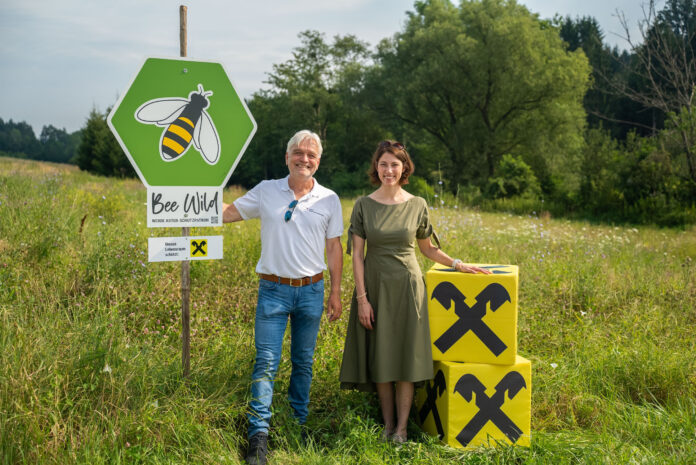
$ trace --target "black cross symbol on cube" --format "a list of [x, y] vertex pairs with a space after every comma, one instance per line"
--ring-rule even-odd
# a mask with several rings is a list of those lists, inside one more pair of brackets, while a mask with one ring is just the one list
[[474, 393], [475, 395], [475, 402], [479, 410], [455, 438], [466, 447], [485, 425], [490, 420], [512, 443], [516, 442], [522, 433], [521, 429], [500, 409], [505, 401], [505, 393], [508, 392], [508, 399], [514, 399], [521, 389], [526, 388], [526, 383], [522, 375], [516, 371], [511, 371], [505, 375], [495, 387], [495, 393], [490, 397], [485, 393], [486, 387], [472, 374], [465, 374], [458, 381], [455, 386], [454, 392], [460, 394], [467, 402], [471, 402]]
[[498, 356], [508, 347], [491, 329], [482, 319], [486, 314], [488, 303], [494, 312], [506, 302], [511, 302], [510, 296], [506, 289], [499, 283], [491, 283], [476, 296], [476, 302], [471, 308], [465, 303], [465, 297], [453, 283], [445, 281], [438, 284], [433, 291], [431, 298], [437, 300], [447, 311], [451, 306], [452, 301], [455, 305], [454, 313], [460, 318], [433, 343], [443, 354], [470, 330], [489, 348], [494, 355]]
[[436, 404], [436, 400], [443, 395], [446, 390], [446, 381], [442, 370], [438, 370], [431, 384], [429, 381], [426, 385], [426, 399], [419, 412], [419, 419], [422, 425], [424, 423], [428, 415], [432, 412], [433, 418], [438, 434], [440, 438], [444, 437], [444, 432], [441, 419]]

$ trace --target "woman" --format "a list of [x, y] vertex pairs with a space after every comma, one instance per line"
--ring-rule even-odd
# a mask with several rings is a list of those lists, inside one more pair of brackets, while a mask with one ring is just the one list
[[[414, 170], [414, 166], [404, 146], [396, 141], [387, 140], [380, 143], [372, 158], [369, 174], [371, 183], [380, 187], [368, 196], [359, 198], [354, 206], [348, 236], [347, 253], [351, 254], [351, 241], [354, 246], [353, 267], [355, 285], [340, 375], [341, 388], [368, 391], [377, 390], [384, 422], [382, 437], [400, 443], [406, 442], [408, 417], [412, 402], [415, 384], [433, 378], [433, 368], [425, 286], [415, 253], [415, 241], [424, 255], [435, 262], [456, 268], [460, 272], [489, 273], [488, 270], [464, 265], [460, 260], [451, 258], [439, 249], [439, 242], [430, 223], [427, 204], [424, 199], [411, 195], [402, 188]], [[437, 247], [430, 240], [431, 235], [435, 240]]]

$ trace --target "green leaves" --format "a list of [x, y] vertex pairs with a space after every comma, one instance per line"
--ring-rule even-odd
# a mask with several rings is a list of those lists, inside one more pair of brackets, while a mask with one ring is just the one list
[[457, 183], [477, 182], [495, 174], [496, 167], [504, 152], [534, 159], [542, 147], [551, 152], [567, 145], [577, 145], [577, 132], [583, 125], [584, 115], [581, 102], [589, 81], [589, 66], [583, 54], [567, 52], [555, 29], [548, 27], [514, 1], [494, 0], [463, 2], [458, 9], [447, 1], [434, 0], [418, 3], [403, 32], [396, 35], [393, 47], [383, 47], [378, 55], [385, 98], [383, 108], [391, 108], [393, 116], [411, 126], [422, 128], [434, 141], [434, 145], [448, 151], [453, 166], [466, 168], [448, 174]]
[[82, 138], [75, 156], [75, 161], [80, 169], [105, 176], [134, 177], [135, 173], [126, 156], [108, 127], [106, 121], [106, 116], [111, 109], [107, 109], [103, 114], [95, 108], [91, 112], [82, 131]]

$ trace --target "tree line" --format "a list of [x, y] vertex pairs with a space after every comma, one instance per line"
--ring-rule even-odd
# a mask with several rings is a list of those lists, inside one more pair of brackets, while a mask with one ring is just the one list
[[[253, 94], [247, 103], [259, 127], [230, 182], [249, 188], [262, 179], [285, 176], [283, 157], [287, 137], [299, 128], [311, 128], [323, 138], [325, 149], [317, 179], [343, 195], [356, 195], [370, 190], [366, 173], [372, 151], [380, 140], [391, 137], [405, 144], [416, 164], [416, 174], [408, 188], [425, 197], [489, 208], [526, 212], [548, 210], [554, 215], [671, 225], [696, 223], [696, 114], [693, 107], [696, 73], [696, 0], [668, 0], [659, 12], [652, 1], [648, 2], [638, 38], [629, 36], [626, 21], [627, 50], [609, 47], [594, 17], [541, 19], [513, 0], [463, 0], [458, 6], [447, 0], [418, 0], [407, 16], [401, 31], [372, 47], [353, 35], [327, 37], [318, 31], [303, 31], [289, 61], [273, 65], [264, 89]], [[93, 110], [82, 133], [82, 141], [73, 159], [81, 168], [107, 175], [132, 176], [132, 170], [105, 125], [106, 114]]]
[[69, 133], [64, 129], [58, 129], [52, 125], [44, 126], [37, 140], [33, 128], [28, 123], [24, 122], [5, 121], [0, 117], [0, 151], [10, 156], [29, 159], [62, 163], [71, 163], [81, 139], [81, 131]]

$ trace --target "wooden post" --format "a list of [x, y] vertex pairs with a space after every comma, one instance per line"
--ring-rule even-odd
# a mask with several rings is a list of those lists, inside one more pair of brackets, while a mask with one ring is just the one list
[[[190, 284], [190, 261], [187, 260], [182, 262], [181, 277], [182, 314], [182, 357], [183, 377], [187, 378], [190, 371]], [[185, 237], [189, 235], [189, 227], [182, 227], [182, 235]]]
[[[190, 268], [190, 261], [187, 260], [182, 262], [181, 277], [182, 318], [182, 357], [183, 377], [188, 378], [190, 370]], [[187, 51], [187, 7], [181, 4], [180, 9], [180, 57], [186, 57]], [[182, 227], [182, 236], [187, 237], [190, 233], [189, 227]]]
[[181, 5], [180, 8], [180, 57], [187, 57], [187, 8], [185, 5]]

